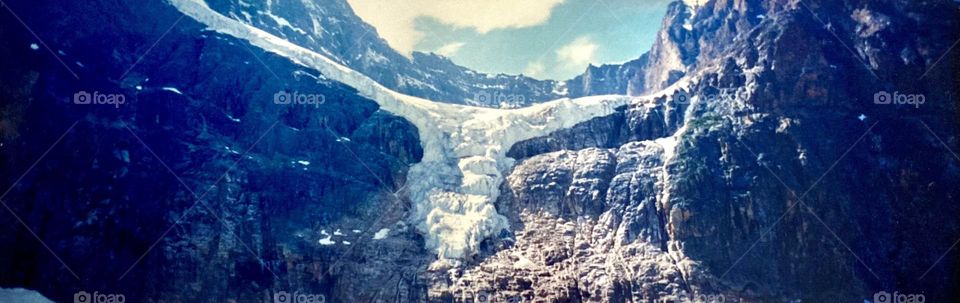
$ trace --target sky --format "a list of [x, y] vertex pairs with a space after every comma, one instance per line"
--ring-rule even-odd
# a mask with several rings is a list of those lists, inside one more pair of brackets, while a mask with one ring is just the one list
[[522, 74], [541, 79], [566, 80], [582, 73], [590, 63], [595, 65], [621, 63], [637, 58], [650, 49], [670, 0], [347, 0], [363, 20], [377, 28], [378, 33], [395, 49], [407, 55], [414, 51], [433, 52], [449, 57], [457, 64], [486, 73]]

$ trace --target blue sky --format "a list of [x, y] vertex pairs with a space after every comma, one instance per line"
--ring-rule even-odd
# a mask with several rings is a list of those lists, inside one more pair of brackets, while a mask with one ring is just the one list
[[637, 58], [649, 49], [659, 28], [669, 0], [396, 0], [348, 0], [360, 17], [377, 28], [378, 32], [397, 50], [407, 54], [411, 51], [437, 52], [449, 57], [458, 64], [487, 73], [523, 74], [543, 79], [568, 79], [583, 72], [588, 64], [620, 63]]

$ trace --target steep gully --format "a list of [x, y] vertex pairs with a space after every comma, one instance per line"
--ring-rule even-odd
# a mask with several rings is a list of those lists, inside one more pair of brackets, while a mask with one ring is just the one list
[[[656, 94], [642, 97], [633, 97], [612, 95], [557, 100], [519, 109], [493, 109], [441, 103], [398, 93], [363, 75], [314, 52], [251, 26], [217, 13], [200, 0], [171, 0], [172, 5], [186, 15], [209, 27], [210, 30], [249, 41], [253, 45], [287, 58], [301, 65], [321, 72], [324, 77], [344, 83], [358, 90], [359, 94], [376, 102], [382, 109], [407, 119], [418, 128], [424, 151], [423, 160], [409, 169], [408, 181], [409, 198], [414, 202], [413, 212], [409, 219], [425, 237], [427, 248], [433, 250], [440, 260], [437, 265], [455, 264], [461, 259], [477, 252], [481, 241], [509, 228], [508, 219], [497, 213], [494, 203], [500, 194], [499, 186], [504, 180], [504, 174], [513, 167], [515, 160], [507, 156], [510, 147], [521, 141], [544, 136], [588, 120], [613, 114], [618, 108], [630, 104], [652, 106], [657, 98], [674, 94], [684, 82], [676, 84]], [[663, 149], [664, 163], [668, 162], [676, 147], [676, 137], [684, 132], [682, 127], [674, 136], [655, 140]]]

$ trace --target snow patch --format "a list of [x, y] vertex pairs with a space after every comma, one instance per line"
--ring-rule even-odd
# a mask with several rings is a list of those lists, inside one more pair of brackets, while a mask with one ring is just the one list
[[240, 152], [235, 150], [228, 146], [224, 146], [225, 150], [230, 153], [239, 155], [240, 153]]
[[336, 242], [331, 240], [332, 238], [333, 237], [328, 235], [327, 237], [319, 240], [318, 243], [321, 245], [332, 245], [336, 243]]
[[[294, 26], [287, 20], [279, 16], [275, 15], [269, 11], [264, 12], [260, 12], [261, 14], [270, 18], [281, 27], [285, 27], [290, 29], [298, 33], [305, 35], [308, 33], [304, 30]], [[249, 15], [248, 18], [249, 20]]]
[[183, 95], [183, 93], [178, 89], [174, 87], [162, 87], [162, 90], [172, 92], [181, 95]]
[[374, 234], [373, 238], [374, 240], [378, 240], [385, 239], [388, 235], [390, 231], [390, 229], [384, 228]]
[[512, 254], [512, 255], [518, 259], [513, 264], [514, 269], [515, 268], [526, 269], [532, 269], [536, 267], [538, 265], [532, 261], [528, 258], [524, 256], [521, 252], [517, 251]]

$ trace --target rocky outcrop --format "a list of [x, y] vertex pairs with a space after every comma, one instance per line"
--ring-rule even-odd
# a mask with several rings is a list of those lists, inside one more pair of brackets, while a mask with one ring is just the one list
[[640, 58], [620, 65], [603, 65], [598, 67], [591, 64], [583, 74], [565, 82], [569, 95], [575, 97], [597, 95], [623, 95], [638, 96], [645, 92], [644, 85], [645, 85], [644, 70], [649, 61], [646, 54]]

